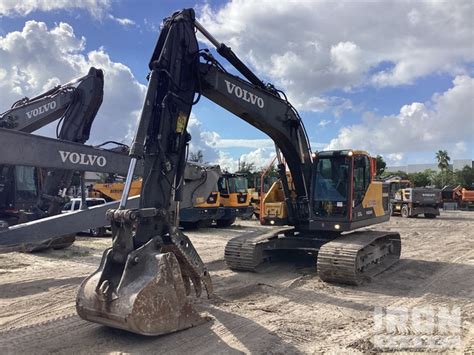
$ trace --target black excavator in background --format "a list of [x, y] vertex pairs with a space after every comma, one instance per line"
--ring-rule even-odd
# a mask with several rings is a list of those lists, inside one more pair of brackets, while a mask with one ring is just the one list
[[[33, 98], [24, 98], [14, 103], [10, 109], [0, 115], [0, 128], [27, 133], [31, 133], [59, 119], [56, 129], [56, 135], [59, 140], [84, 144], [89, 138], [91, 127], [97, 113], [103, 101], [104, 76], [102, 70], [91, 67], [88, 74], [63, 85], [59, 85]], [[58, 195], [59, 191], [69, 188], [73, 179], [74, 170], [52, 169], [38, 169], [33, 166], [11, 165], [0, 165], [0, 220], [12, 225], [59, 214], [63, 205], [68, 200], [65, 195]], [[68, 236], [35, 246], [32, 250], [38, 250], [49, 245], [56, 249], [66, 247], [74, 242], [74, 236]], [[3, 147], [4, 152], [13, 147]]]
[[[56, 87], [31, 99], [25, 98], [14, 103], [11, 109], [0, 115], [0, 140], [4, 145], [0, 159], [0, 252], [17, 251], [37, 251], [52, 247], [56, 249], [64, 248], [73, 243], [77, 232], [84, 230], [103, 230], [106, 224], [104, 208], [111, 207], [106, 206], [88, 211], [79, 211], [73, 216], [58, 215], [68, 198], [65, 193], [72, 183], [74, 173], [81, 173], [81, 184], [84, 171], [94, 171], [124, 176], [127, 172], [130, 161], [128, 154], [129, 147], [123, 144], [110, 141], [95, 147], [85, 145], [90, 133], [91, 127], [102, 101], [104, 80], [102, 70], [91, 68], [86, 76]], [[181, 209], [187, 211], [187, 218], [204, 219], [209, 217], [200, 212], [189, 212], [199, 199], [210, 194], [220, 175], [219, 166], [201, 166], [188, 162], [185, 171], [185, 198], [180, 205]], [[60, 120], [57, 126], [57, 139], [38, 136], [31, 133], [56, 120]], [[110, 149], [99, 148], [112, 143], [117, 146]], [[142, 170], [142, 166], [138, 166], [135, 172], [140, 177]], [[41, 236], [45, 237], [49, 235], [50, 239], [44, 241]], [[130, 206], [134, 206], [135, 200], [131, 199]], [[82, 206], [88, 206], [83, 200]], [[49, 218], [58, 214], [57, 218]], [[82, 185], [81, 194], [85, 189]]]
[[[312, 153], [301, 118], [283, 93], [269, 84], [265, 84], [240, 61], [230, 48], [218, 42], [196, 19], [193, 9], [186, 9], [175, 13], [165, 20], [149, 64], [150, 71], [147, 92], [134, 141], [130, 150], [131, 160], [123, 195], [118, 207], [107, 211], [113, 234], [113, 246], [104, 252], [99, 269], [81, 283], [76, 300], [77, 313], [84, 319], [146, 335], [166, 334], [199, 324], [202, 320], [192, 306], [189, 296], [193, 287], [195, 294], [200, 297], [204, 287], [209, 297], [213, 291], [209, 273], [191, 242], [177, 227], [179, 202], [182, 198], [183, 178], [188, 143], [191, 139], [187, 126], [192, 107], [202, 95], [264, 132], [274, 140], [279, 156], [279, 169], [287, 205], [290, 228], [259, 231], [230, 240], [225, 249], [225, 261], [233, 269], [254, 270], [257, 265], [284, 251], [299, 251], [318, 255], [318, 272], [323, 281], [357, 284], [382, 272], [399, 259], [401, 247], [399, 234], [394, 232], [358, 231], [341, 235], [354, 229], [388, 220], [388, 196], [382, 183], [372, 180], [373, 167], [368, 156], [354, 154], [352, 150]], [[138, 208], [126, 208], [126, 201], [138, 159], [144, 161], [144, 177]], [[246, 81], [228, 72], [209, 51], [198, 47], [195, 30], [200, 32], [233, 67], [244, 76]], [[294, 186], [294, 197], [289, 194], [283, 157], [290, 170]]]

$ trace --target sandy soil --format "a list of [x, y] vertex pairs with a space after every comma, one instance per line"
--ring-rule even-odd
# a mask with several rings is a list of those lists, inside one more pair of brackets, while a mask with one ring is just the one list
[[454, 352], [474, 352], [474, 212], [445, 212], [436, 220], [394, 218], [389, 222], [373, 229], [400, 231], [402, 239], [402, 258], [399, 263], [378, 277], [374, 282], [358, 287], [330, 285], [319, 280], [313, 261], [301, 259], [291, 262], [268, 265], [259, 273], [237, 273], [229, 270], [223, 261], [224, 247], [228, 239], [256, 228], [256, 222], [242, 220], [226, 230], [206, 229], [187, 233], [210, 270], [216, 295], [212, 300], [203, 299], [197, 300], [197, 308], [211, 319], [203, 325], [173, 334], [152, 338], [140, 336], [83, 321], [75, 313], [75, 294], [81, 280], [98, 266], [102, 252], [110, 243], [108, 238], [94, 239], [80, 238], [70, 249], [39, 254], [12, 253], [0, 255], [0, 353], [105, 353], [110, 352], [198, 354], [229, 353], [257, 353], [376, 352], [373, 340], [378, 331], [374, 327], [374, 307], [396, 306], [410, 308], [422, 306], [460, 306], [462, 319], [461, 344]]

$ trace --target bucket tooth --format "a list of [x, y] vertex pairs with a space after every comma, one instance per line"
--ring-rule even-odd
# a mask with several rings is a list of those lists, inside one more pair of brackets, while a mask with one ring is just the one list
[[177, 259], [173, 253], [163, 253], [150, 247], [151, 241], [144, 246], [130, 253], [121, 274], [117, 274], [117, 265], [113, 265], [112, 249], [106, 249], [99, 269], [85, 280], [81, 285], [76, 299], [76, 309], [81, 318], [94, 322], [144, 335], [154, 336], [174, 332], [200, 324], [206, 321], [194, 309], [187, 295], [186, 288], [181, 269]]

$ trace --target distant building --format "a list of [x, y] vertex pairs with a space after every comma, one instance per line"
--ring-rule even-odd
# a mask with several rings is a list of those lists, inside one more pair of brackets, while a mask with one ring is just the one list
[[437, 172], [440, 171], [437, 164], [435, 163], [431, 164], [408, 164], [406, 172], [409, 173], [415, 173], [422, 172], [428, 169], [432, 170]]
[[474, 166], [473, 163], [474, 163], [472, 160], [468, 159], [461, 159], [459, 160], [453, 160], [453, 165], [452, 163], [453, 169], [454, 170], [461, 170], [466, 166], [468, 166], [472, 168]]
[[[439, 173], [440, 170], [437, 163], [433, 163], [431, 164], [411, 164], [399, 166], [388, 166], [385, 170], [388, 172], [393, 172], [402, 171], [406, 173], [415, 173], [422, 172], [428, 169], [432, 170]], [[452, 170], [462, 170], [466, 165], [470, 167], [474, 167], [474, 161], [467, 159], [460, 159], [452, 161], [454, 162], [448, 166]]]

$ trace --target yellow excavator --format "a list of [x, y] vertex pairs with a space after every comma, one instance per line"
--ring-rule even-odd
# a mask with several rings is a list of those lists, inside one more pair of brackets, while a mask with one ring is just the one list
[[[203, 320], [193, 307], [191, 293], [200, 296], [204, 291], [211, 297], [213, 290], [210, 274], [190, 240], [178, 227], [179, 204], [183, 199], [183, 185], [188, 145], [192, 136], [186, 131], [191, 111], [202, 95], [265, 133], [274, 141], [277, 148], [278, 166], [290, 227], [280, 228], [265, 228], [231, 239], [226, 245], [224, 258], [228, 266], [235, 270], [255, 271], [259, 265], [289, 251], [316, 254], [318, 274], [323, 281], [357, 285], [378, 275], [399, 260], [401, 248], [400, 235], [394, 231], [353, 230], [389, 220], [388, 195], [384, 184], [373, 181], [373, 163], [367, 155], [348, 150], [312, 153], [309, 139], [300, 116], [282, 91], [261, 81], [235, 54], [230, 48], [216, 40], [195, 18], [194, 9], [185, 9], [166, 18], [149, 63], [148, 87], [136, 133], [130, 152], [131, 159], [123, 194], [117, 207], [106, 211], [113, 233], [113, 246], [104, 252], [99, 268], [80, 285], [76, 301], [77, 312], [83, 319], [145, 335], [157, 335], [170, 333], [201, 324]], [[127, 201], [139, 159], [143, 161], [143, 182], [137, 207], [131, 208]], [[199, 48], [196, 36], [198, 30], [235, 69], [230, 74], [209, 50]], [[291, 194], [283, 158], [291, 174], [294, 190]], [[244, 78], [234, 75], [238, 71]]]
[[[285, 202], [285, 196], [281, 180], [276, 180], [271, 186], [265, 194], [259, 207], [259, 220], [262, 225], [284, 225], [288, 224], [288, 211]], [[378, 190], [375, 194], [377, 200], [381, 197], [389, 198], [388, 185], [376, 180], [376, 175], [374, 159], [365, 151], [360, 151], [352, 150], [348, 158], [353, 166], [355, 159], [369, 159], [371, 168], [370, 173], [370, 183], [367, 189], [367, 192], [364, 197], [367, 201], [362, 201], [363, 205], [367, 205], [369, 200], [374, 198], [373, 194], [368, 192], [373, 192], [373, 188]], [[288, 171], [286, 174], [290, 193], [293, 199], [295, 196], [294, 187], [292, 181], [291, 175]], [[344, 183], [337, 182], [336, 185], [336, 190], [343, 195], [346, 194]], [[385, 209], [379, 208], [374, 211], [376, 217], [385, 215]], [[326, 208], [332, 209], [331, 205], [326, 205]], [[329, 176], [330, 180], [336, 180], [331, 176]], [[324, 186], [325, 190], [332, 188]], [[383, 202], [379, 205], [381, 206], [387, 202]], [[379, 193], [382, 186], [382, 194]], [[323, 152], [320, 154], [327, 154], [327, 152]]]

